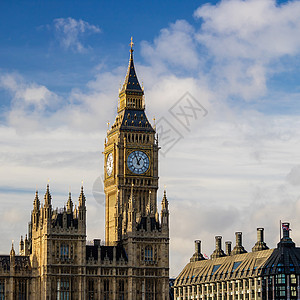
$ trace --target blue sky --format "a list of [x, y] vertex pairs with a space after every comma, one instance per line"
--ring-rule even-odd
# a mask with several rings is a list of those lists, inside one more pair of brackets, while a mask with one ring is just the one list
[[[8, 253], [11, 239], [18, 240], [21, 233], [25, 234], [36, 186], [42, 196], [49, 177], [55, 207], [65, 205], [70, 187], [76, 201], [83, 178], [88, 201], [88, 238], [104, 238], [104, 211], [101, 181], [103, 170], [102, 150], [108, 121], [112, 123], [115, 117], [119, 85], [124, 79], [128, 62], [130, 36], [134, 37], [135, 63], [139, 80], [144, 82], [145, 88], [147, 114], [150, 121], [155, 116], [158, 123], [166, 120], [179, 131], [181, 138], [170, 150], [161, 143], [163, 153], [160, 157], [160, 186], [167, 185], [171, 211], [171, 274], [175, 276], [192, 255], [194, 239], [201, 239], [204, 251], [208, 256], [214, 249], [214, 235], [223, 235], [225, 239], [234, 239], [234, 231], [243, 231], [248, 238], [244, 238], [246, 248], [250, 250], [255, 241], [256, 227], [265, 227], [268, 245], [273, 248], [278, 240], [277, 220], [291, 221], [296, 242], [300, 239], [300, 222], [297, 217], [300, 210], [299, 190], [300, 182], [299, 62], [300, 52], [300, 1], [250, 0], [220, 1], [93, 1], [0, 1], [0, 149], [1, 173], [0, 196], [1, 201], [0, 224], [4, 240], [0, 247], [0, 252]], [[181, 127], [171, 109], [187, 92], [208, 111], [207, 115], [198, 116], [188, 127]]]

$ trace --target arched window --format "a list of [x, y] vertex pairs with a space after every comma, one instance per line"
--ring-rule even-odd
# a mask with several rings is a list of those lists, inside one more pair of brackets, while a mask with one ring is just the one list
[[145, 254], [144, 257], [145, 261], [153, 261], [153, 250], [151, 246], [146, 246], [145, 250]]

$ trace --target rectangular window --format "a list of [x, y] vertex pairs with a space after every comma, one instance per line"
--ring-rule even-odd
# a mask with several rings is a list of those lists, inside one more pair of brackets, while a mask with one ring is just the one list
[[296, 275], [295, 274], [291, 274], [290, 276], [291, 282], [291, 284], [296, 284]]
[[125, 298], [125, 293], [124, 280], [119, 280], [119, 295], [118, 300], [124, 300]]
[[5, 298], [5, 281], [3, 280], [4, 281], [0, 281], [0, 300], [4, 300]]
[[60, 278], [62, 279], [58, 279], [57, 284], [57, 300], [71, 300], [70, 286], [70, 282], [69, 278]]
[[88, 298], [89, 300], [93, 300], [94, 298], [94, 279], [93, 281], [92, 279], [88, 281]]
[[286, 283], [286, 279], [285, 274], [278, 274], [280, 275], [276, 275], [276, 279], [278, 284], [285, 284]]
[[153, 250], [151, 246], [147, 246], [145, 249], [145, 257], [144, 255], [145, 261], [153, 261]]
[[69, 257], [69, 245], [62, 244], [60, 248], [60, 252], [61, 250], [60, 255], [61, 259], [68, 259]]
[[27, 289], [27, 284], [25, 280], [21, 280], [19, 281], [18, 282], [18, 294], [17, 299], [20, 300], [26, 300], [27, 298], [26, 299]]
[[109, 280], [104, 280], [104, 300], [109, 300]]

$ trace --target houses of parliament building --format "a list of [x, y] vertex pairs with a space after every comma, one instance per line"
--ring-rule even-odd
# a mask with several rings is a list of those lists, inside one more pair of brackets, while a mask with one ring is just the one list
[[157, 205], [158, 175], [158, 144], [155, 130], [148, 121], [145, 111], [144, 89], [140, 85], [135, 70], [133, 58], [133, 43], [131, 42], [129, 65], [123, 86], [119, 93], [117, 115], [114, 123], [108, 131], [104, 149], [105, 173], [104, 186], [105, 198], [105, 245], [100, 244], [100, 240], [95, 239], [93, 245], [87, 245], [86, 234], [86, 198], [82, 186], [79, 194], [78, 205], [74, 203], [70, 193], [66, 207], [59, 210], [53, 210], [50, 188], [48, 184], [42, 202], [36, 191], [27, 236], [20, 241], [19, 255], [17, 255], [13, 245], [9, 255], [0, 255], [0, 299], [17, 300], [43, 300], [126, 299], [169, 299], [169, 213], [168, 202], [165, 191], [161, 203], [161, 210]]

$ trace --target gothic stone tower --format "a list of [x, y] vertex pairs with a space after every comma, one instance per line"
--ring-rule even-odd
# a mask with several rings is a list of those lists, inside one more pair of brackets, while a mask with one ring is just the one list
[[168, 299], [169, 259], [169, 217], [168, 202], [165, 193], [162, 202], [161, 218], [160, 220], [157, 205], [158, 175], [158, 144], [155, 135], [155, 131], [149, 122], [145, 113], [144, 90], [140, 85], [136, 74], [133, 59], [133, 44], [131, 40], [129, 64], [124, 84], [119, 94], [118, 113], [114, 123], [108, 132], [104, 150], [105, 162], [105, 180], [104, 185], [106, 200], [106, 221], [105, 236], [107, 246], [122, 245], [126, 250], [128, 257], [128, 299]]
[[70, 295], [70, 291], [72, 291], [72, 299], [76, 299], [80, 300], [85, 299], [85, 287], [86, 251], [86, 201], [82, 186], [80, 195], [78, 208], [73, 209], [73, 204], [70, 192], [67, 206], [59, 211], [52, 209], [51, 196], [49, 189], [49, 184], [44, 197], [44, 205], [41, 205], [37, 192], [34, 200], [29, 233], [29, 241], [25, 238], [25, 243], [21, 240], [20, 246], [21, 254], [26, 256], [30, 254], [30, 258], [33, 270], [32, 293], [30, 299], [34, 300], [45, 299], [63, 299], [63, 295]]

